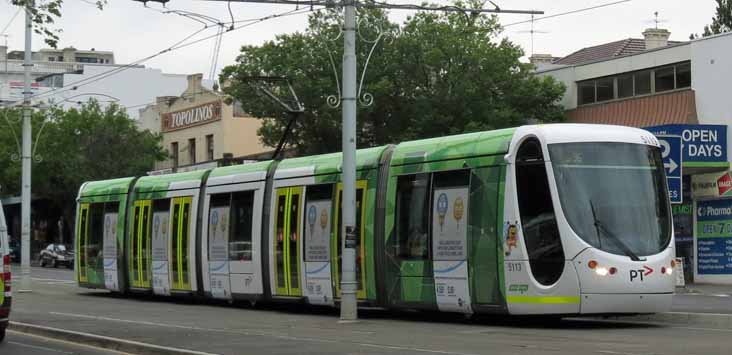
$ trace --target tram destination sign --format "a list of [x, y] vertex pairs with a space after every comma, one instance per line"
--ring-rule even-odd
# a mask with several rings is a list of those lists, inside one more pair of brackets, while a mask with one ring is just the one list
[[183, 110], [164, 113], [162, 116], [162, 131], [165, 132], [173, 131], [212, 122], [221, 119], [221, 101], [216, 101], [188, 108]]

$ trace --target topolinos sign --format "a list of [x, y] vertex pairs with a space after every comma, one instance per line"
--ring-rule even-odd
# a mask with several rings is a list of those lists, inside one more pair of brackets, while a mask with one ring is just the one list
[[682, 137], [683, 149], [682, 147], [683, 165], [688, 167], [703, 166], [716, 166], [720, 163], [727, 164], [727, 125], [662, 125], [643, 128], [656, 135], [678, 135]]

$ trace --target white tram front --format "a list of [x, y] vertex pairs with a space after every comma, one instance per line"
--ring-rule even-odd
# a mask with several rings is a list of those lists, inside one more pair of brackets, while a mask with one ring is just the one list
[[658, 140], [645, 130], [618, 126], [565, 124], [518, 127], [505, 160], [510, 164], [506, 172], [503, 244], [506, 300], [510, 314], [600, 314], [665, 312], [670, 309], [675, 285], [673, 228], [662, 160]]

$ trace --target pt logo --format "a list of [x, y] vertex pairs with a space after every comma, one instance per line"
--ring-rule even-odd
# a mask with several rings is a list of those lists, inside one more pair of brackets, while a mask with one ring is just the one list
[[642, 282], [644, 281], [644, 277], [648, 276], [653, 273], [653, 269], [645, 265], [644, 264], [643, 269], [631, 270], [630, 271], [630, 280], [632, 283], [635, 279], [639, 278], [641, 283]]

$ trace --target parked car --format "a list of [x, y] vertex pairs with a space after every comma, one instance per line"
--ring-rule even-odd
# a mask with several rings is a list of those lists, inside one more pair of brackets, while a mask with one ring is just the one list
[[11, 262], [20, 262], [21, 256], [21, 243], [17, 240], [10, 240], [9, 243], [9, 253]]
[[56, 267], [60, 265], [64, 265], [69, 268], [74, 268], [74, 255], [71, 251], [67, 250], [66, 246], [62, 244], [49, 244], [46, 248], [41, 251], [39, 257], [39, 263], [41, 267], [49, 266]]

